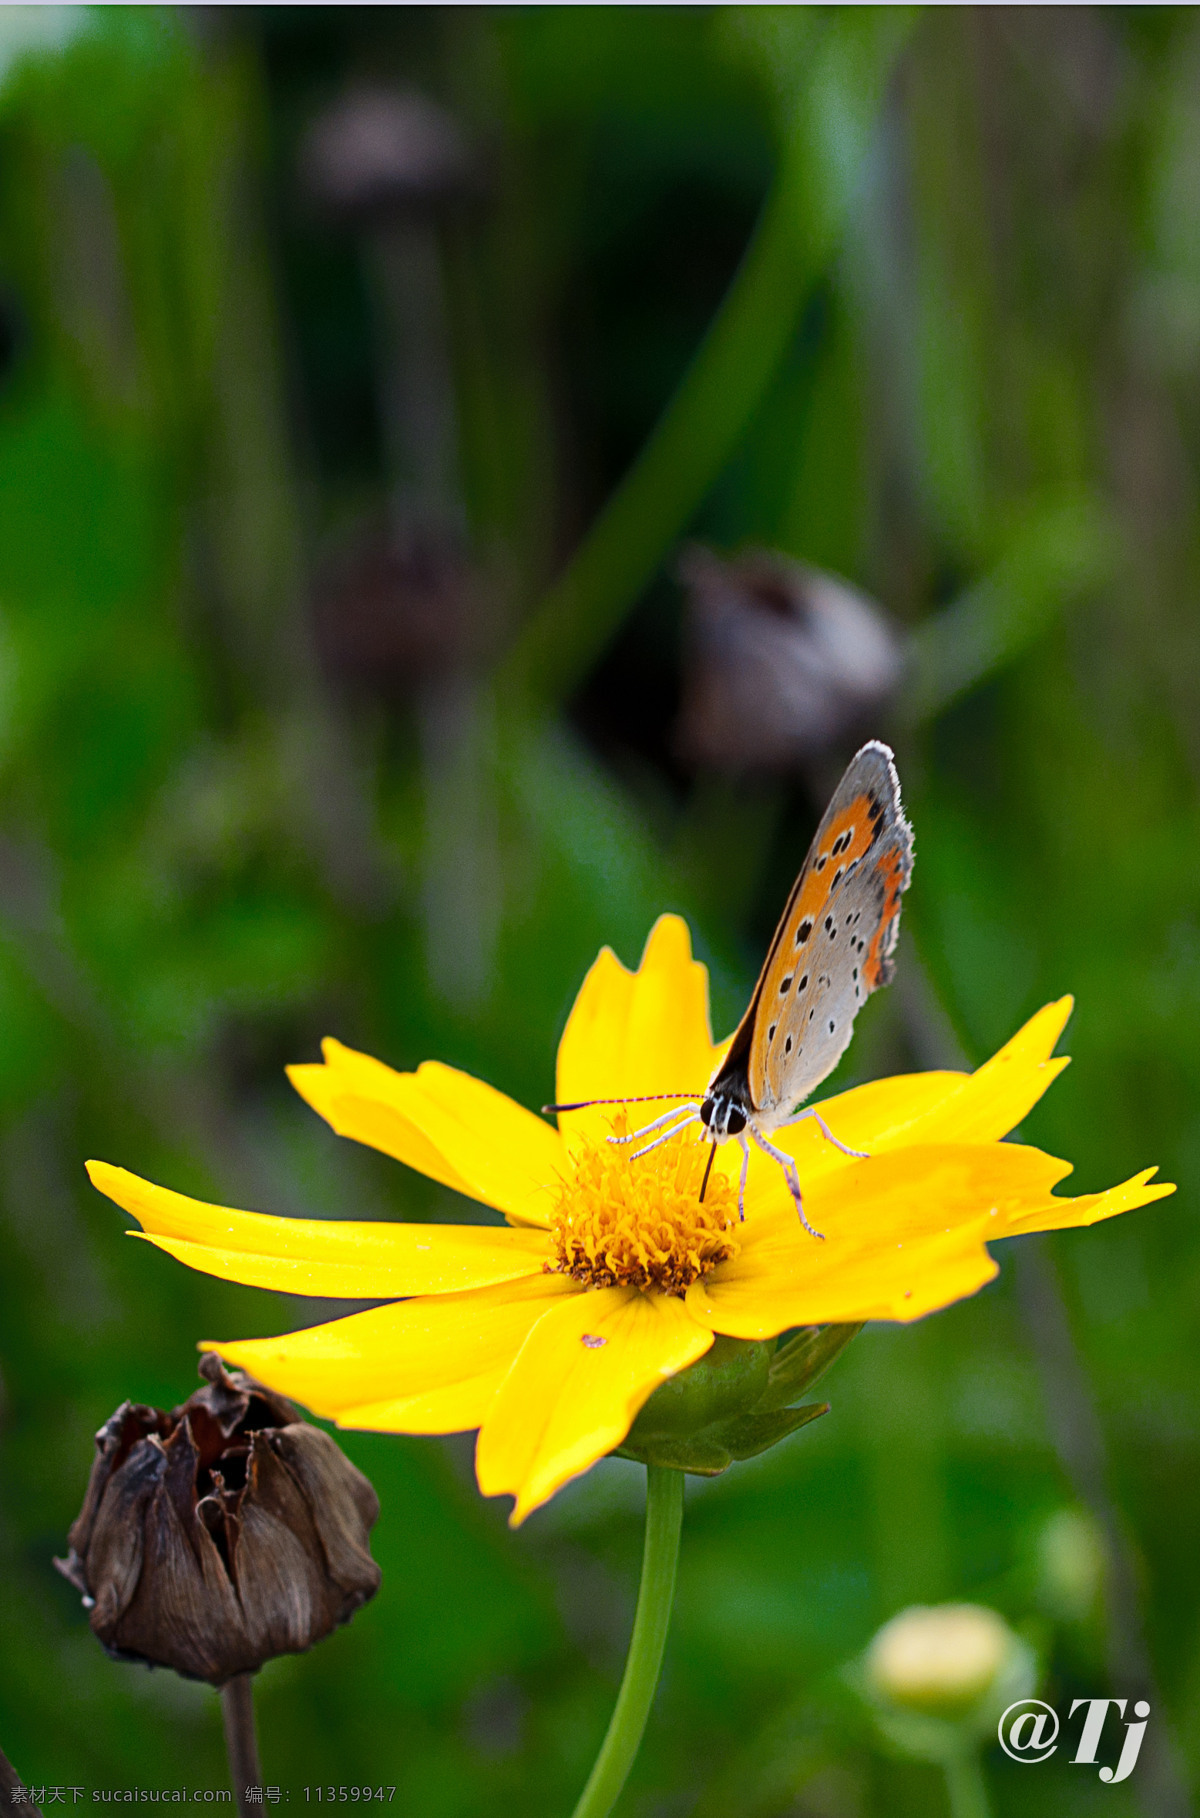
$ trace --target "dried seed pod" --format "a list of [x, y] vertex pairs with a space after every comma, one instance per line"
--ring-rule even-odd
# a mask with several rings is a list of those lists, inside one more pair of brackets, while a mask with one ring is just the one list
[[900, 680], [903, 659], [900, 643], [881, 608], [837, 578], [770, 552], [752, 551], [727, 562], [699, 546], [687, 551], [680, 567], [688, 604], [683, 702], [675, 738], [682, 759], [695, 767], [738, 772], [785, 772], [835, 749], [870, 726]]
[[433, 213], [477, 194], [480, 186], [476, 163], [456, 119], [430, 98], [416, 92], [362, 87], [347, 93], [318, 117], [308, 132], [300, 153], [301, 181], [310, 199], [331, 218], [350, 225], [375, 224], [400, 217]]
[[100, 1429], [84, 1505], [69, 1534], [70, 1556], [54, 1563], [82, 1593], [93, 1631], [113, 1657], [159, 1664], [215, 1685], [258, 1668], [275, 1654], [304, 1651], [349, 1618], [377, 1590], [381, 1575], [369, 1552], [369, 1532], [379, 1513], [374, 1489], [325, 1432], [302, 1421], [291, 1404], [207, 1354], [199, 1366], [206, 1385], [170, 1413], [126, 1401]]
[[383, 527], [363, 530], [320, 574], [314, 600], [315, 639], [324, 670], [332, 682], [348, 693], [394, 703], [414, 694], [422, 685], [477, 662], [492, 639], [491, 622], [494, 617], [483, 586], [453, 540], [427, 528], [402, 535]]

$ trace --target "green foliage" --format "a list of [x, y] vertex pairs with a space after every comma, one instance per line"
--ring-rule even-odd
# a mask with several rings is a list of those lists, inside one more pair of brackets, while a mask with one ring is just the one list
[[[1200, 28], [1188, 9], [278, 9], [213, 15], [118, 7], [0, 29], [0, 539], [0, 1743], [34, 1784], [221, 1786], [219, 1715], [208, 1691], [108, 1662], [51, 1563], [83, 1494], [92, 1432], [125, 1396], [172, 1405], [192, 1389], [196, 1339], [283, 1331], [339, 1310], [214, 1283], [133, 1242], [81, 1173], [90, 1153], [220, 1202], [316, 1216], [458, 1217], [455, 1198], [319, 1127], [282, 1078], [327, 1032], [402, 1067], [436, 1054], [537, 1105], [551, 1092], [554, 1044], [578, 981], [604, 940], [630, 964], [660, 910], [683, 909], [713, 970], [716, 1023], [733, 1023], [819, 807], [824, 783], [693, 780], [669, 754], [678, 678], [680, 538], [765, 542], [839, 570], [882, 601], [910, 640], [910, 682], [880, 732], [896, 742], [919, 853], [895, 989], [868, 1007], [840, 1078], [983, 1057], [1046, 999], [1074, 990], [1073, 1063], [1024, 1134], [1077, 1164], [1081, 1192], [1161, 1162], [1176, 1199], [1046, 1245], [1109, 1452], [1112, 1503], [1139, 1562], [1147, 1643], [1187, 1776], [1200, 1774], [1200, 1573], [1196, 1553], [1200, 1250], [1191, 1207], [1200, 1160], [1200, 691], [1198, 459]], [[1040, 1535], [1096, 1488], [1070, 1478], [1072, 1404], [1033, 1337], [1011, 1254], [995, 1287], [917, 1328], [864, 1331], [828, 1379], [833, 1412], [804, 1437], [688, 1489], [677, 1627], [627, 1812], [927, 1814], [941, 1794], [925, 1769], [882, 1762], [835, 1673], [902, 1604], [966, 1596], [1044, 1625], [1052, 1699], [1126, 1692], [1110, 1615], [1042, 1598]], [[383, 1591], [346, 1632], [261, 1676], [264, 1772], [280, 1785], [397, 1784], [396, 1807], [435, 1817], [570, 1809], [606, 1723], [626, 1641], [640, 1541], [640, 1466], [609, 1460], [514, 1535], [473, 1487], [469, 1442], [349, 1435], [346, 1448], [380, 1490]], [[486, 149], [491, 192], [446, 236], [445, 269], [463, 515], [502, 654], [474, 683], [458, 771], [433, 775], [426, 700], [332, 686], [314, 653], [310, 606], [360, 524], [389, 510], [386, 345], [369, 245], [317, 221], [296, 196], [299, 134], [352, 71], [436, 93]], [[1136, 1795], [1055, 1763], [1033, 1771], [992, 1763], [1000, 1812], [1133, 1811]], [[455, 908], [449, 971], [435, 902]], [[770, 1407], [806, 1414], [780, 1377]]]

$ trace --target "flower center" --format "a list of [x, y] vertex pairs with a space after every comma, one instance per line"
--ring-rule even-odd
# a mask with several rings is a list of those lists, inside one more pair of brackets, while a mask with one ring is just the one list
[[[698, 1196], [710, 1148], [689, 1130], [636, 1160], [627, 1148], [585, 1139], [572, 1151], [573, 1173], [560, 1181], [550, 1227], [557, 1261], [547, 1266], [591, 1287], [626, 1285], [679, 1294], [719, 1263], [738, 1255], [736, 1186], [715, 1169], [711, 1172], [703, 1203]], [[622, 1111], [615, 1122], [614, 1135], [627, 1134], [628, 1116]]]

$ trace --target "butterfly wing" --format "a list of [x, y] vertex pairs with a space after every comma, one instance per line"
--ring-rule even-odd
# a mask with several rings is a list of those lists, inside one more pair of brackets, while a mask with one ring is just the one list
[[912, 874], [912, 833], [902, 811], [898, 779], [889, 748], [873, 741], [861, 749], [844, 773], [815, 835], [772, 942], [755, 992], [714, 1085], [733, 1086], [740, 1075], [760, 1126], [767, 1130], [783, 1120], [833, 1069], [849, 1042], [858, 1008], [874, 990], [890, 981], [899, 926], [900, 900]]

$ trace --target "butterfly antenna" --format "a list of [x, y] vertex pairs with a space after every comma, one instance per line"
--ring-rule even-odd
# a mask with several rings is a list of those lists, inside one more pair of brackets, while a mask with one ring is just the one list
[[707, 1186], [712, 1168], [716, 1150], [716, 1141], [710, 1144], [710, 1150], [701, 1185], [698, 1202], [703, 1203]]
[[613, 1105], [662, 1101], [669, 1099], [696, 1100], [704, 1095], [693, 1092], [664, 1092], [652, 1094], [597, 1099], [567, 1103], [554, 1103], [543, 1105], [540, 1110], [546, 1115], [575, 1111], [596, 1106]]

